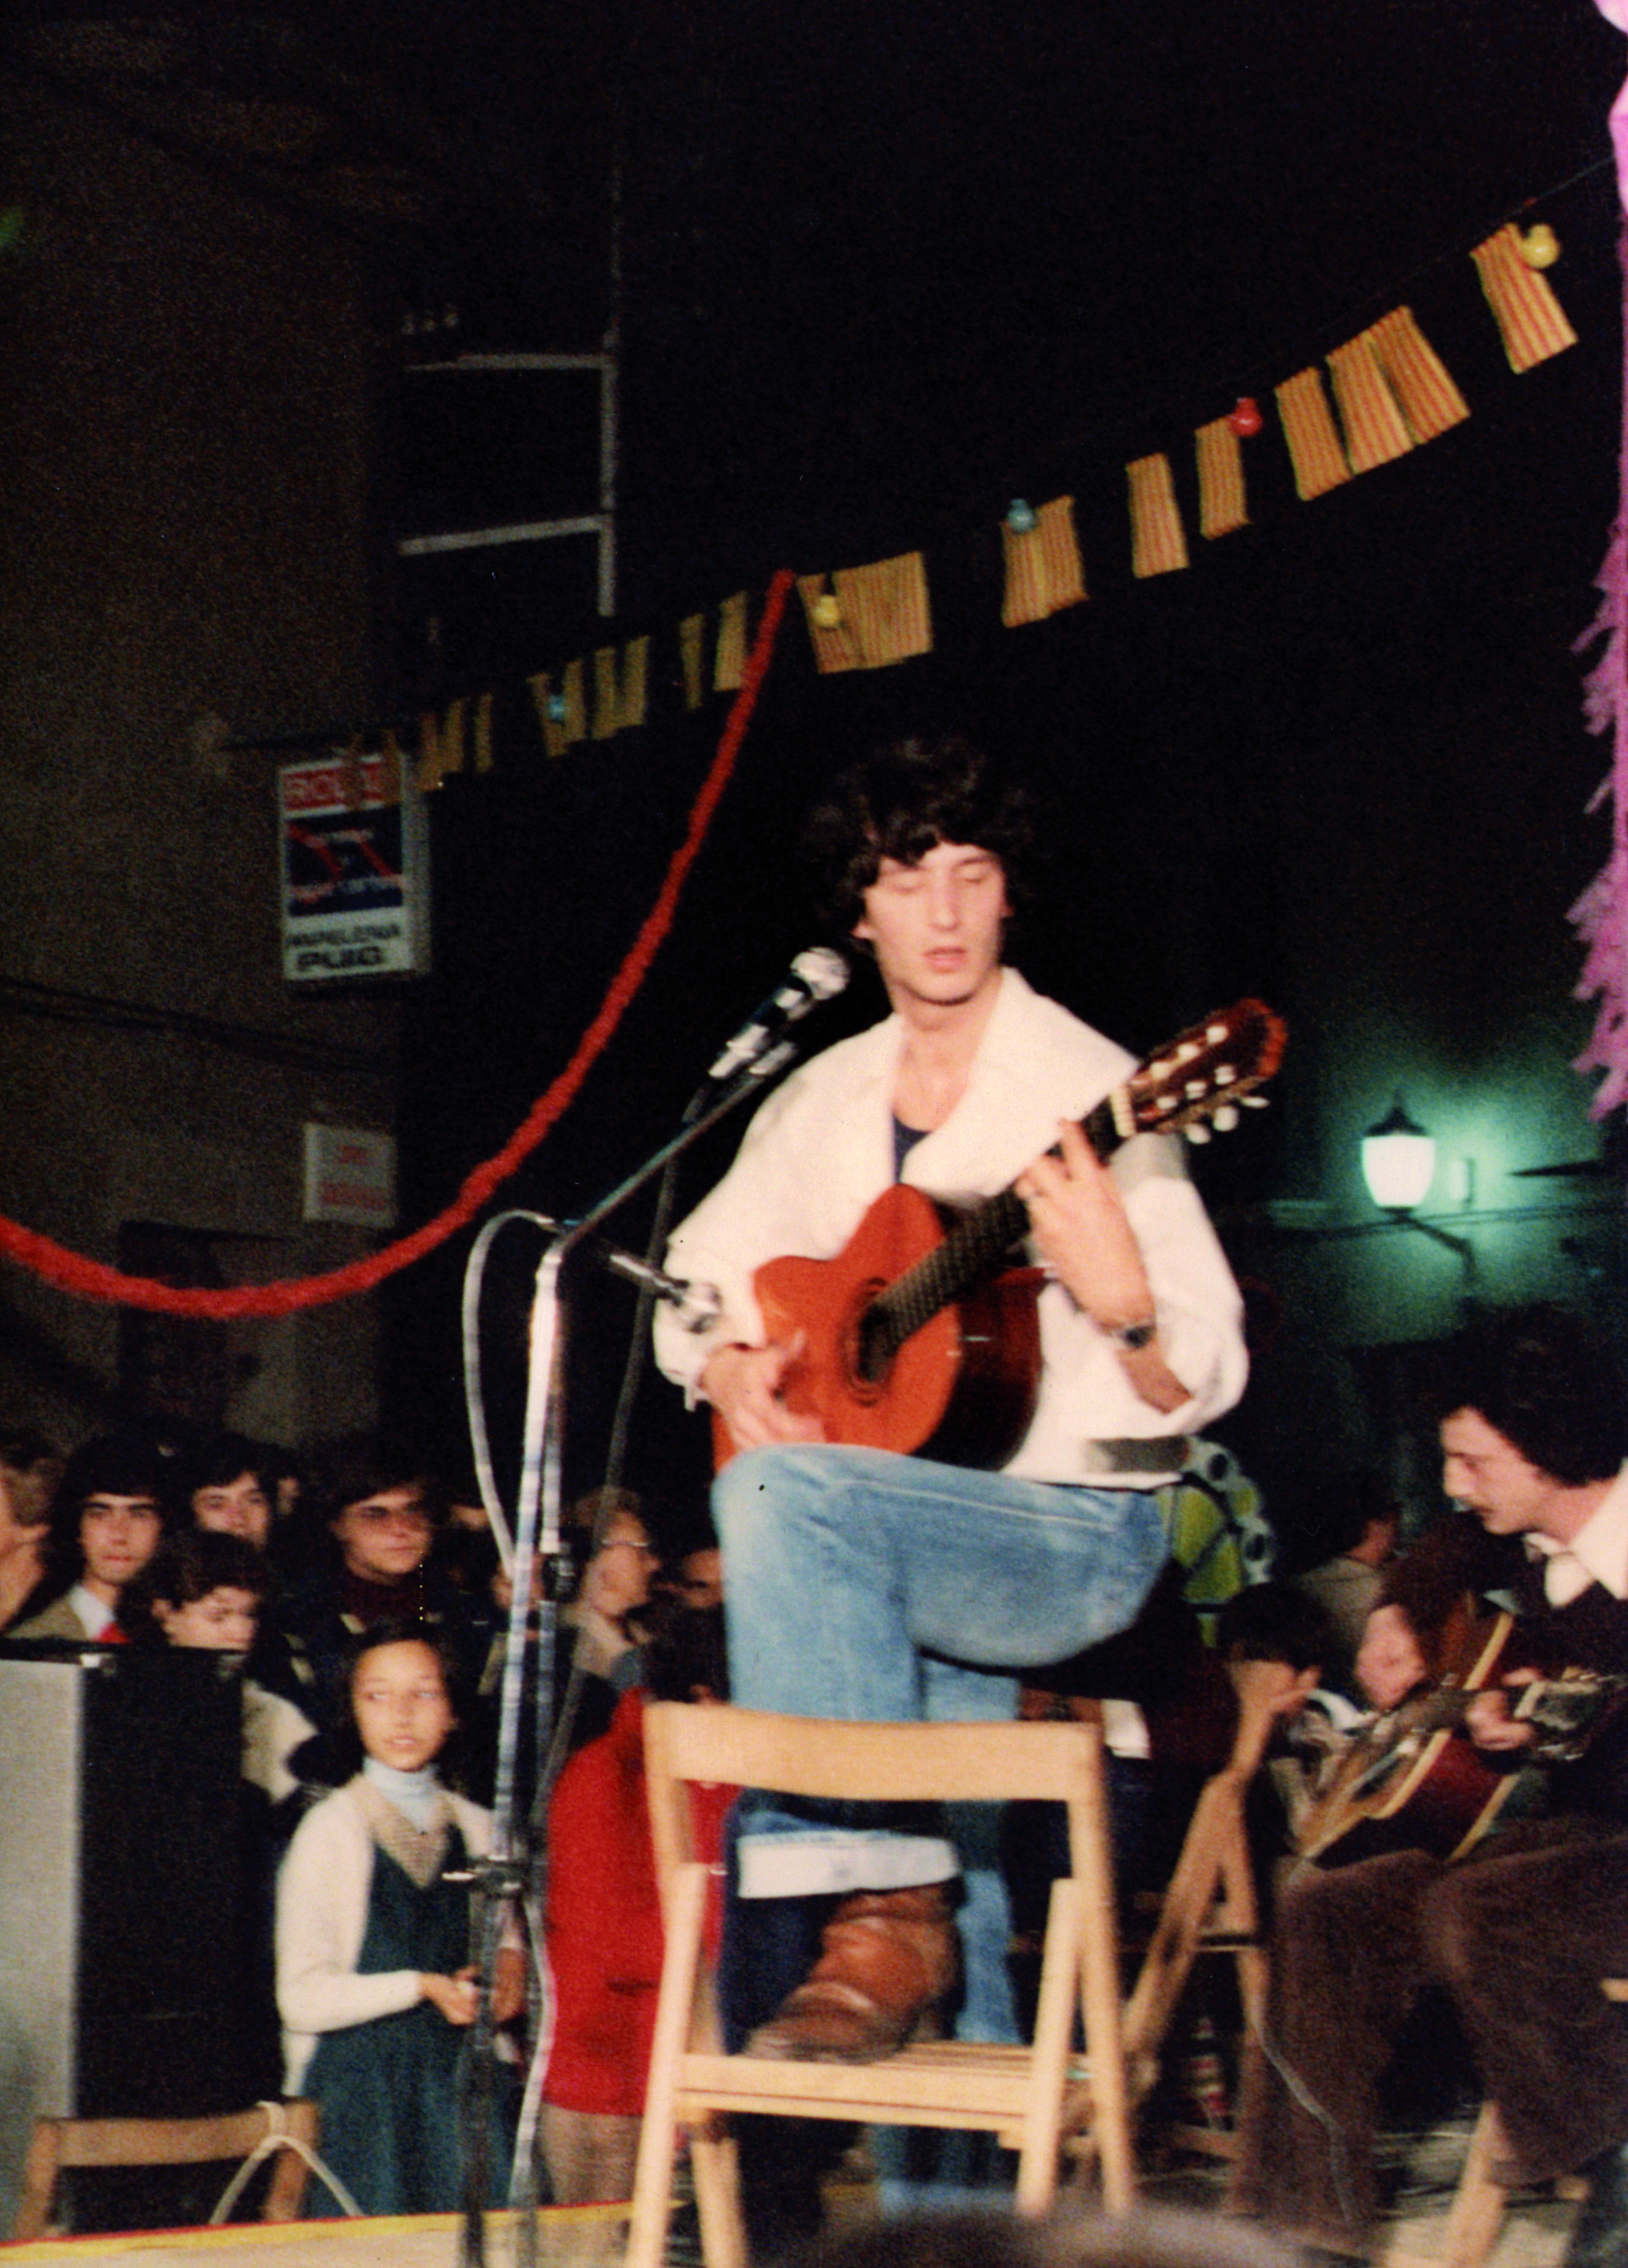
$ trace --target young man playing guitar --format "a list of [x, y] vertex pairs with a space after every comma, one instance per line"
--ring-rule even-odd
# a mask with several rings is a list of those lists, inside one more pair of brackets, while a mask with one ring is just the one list
[[[1371, 2151], [1382, 2080], [1417, 1998], [1429, 1983], [1447, 1988], [1485, 2092], [1500, 2110], [1513, 2178], [1539, 2181], [1586, 2168], [1592, 2192], [1566, 2257], [1566, 2268], [1628, 2268], [1628, 2026], [1601, 1991], [1601, 1979], [1628, 1970], [1628, 1706], [1617, 1689], [1628, 1664], [1628, 1400], [1617, 1368], [1571, 1316], [1540, 1307], [1490, 1313], [1448, 1346], [1430, 1399], [1439, 1421], [1445, 1489], [1467, 1515], [1442, 1521], [1397, 1565], [1370, 1625], [1370, 1690], [1389, 1707], [1427, 1675], [1419, 1636], [1467, 1584], [1514, 1609], [1512, 1669], [1470, 1699], [1463, 1718], [1474, 1747], [1498, 1764], [1545, 1771], [1547, 1816], [1499, 1820], [1485, 1837], [1450, 1859], [1404, 1846], [1300, 1874], [1281, 1901], [1274, 1933], [1266, 2024], [1246, 2066], [1234, 2199], [1334, 2250], [1362, 2250], [1372, 2236], [1377, 2205]], [[1569, 1671], [1597, 1673], [1609, 1694], [1588, 1727], [1556, 1739], [1516, 1713], [1522, 1683]]]
[[[668, 1264], [721, 1290], [722, 1317], [701, 1340], [662, 1323], [657, 1349], [667, 1373], [712, 1406], [730, 1455], [715, 1486], [735, 1698], [747, 1707], [842, 1719], [1005, 1719], [1016, 1709], [1013, 1669], [1067, 1658], [1132, 1622], [1166, 1554], [1154, 1491], [1180, 1470], [1184, 1437], [1237, 1400], [1246, 1373], [1237, 1291], [1172, 1140], [1139, 1134], [1104, 1167], [1077, 1125], [1131, 1070], [1125, 1052], [1027, 986], [1001, 957], [1028, 843], [1026, 806], [976, 749], [903, 741], [845, 777], [811, 828], [835, 927], [872, 954], [893, 1013], [803, 1068], [758, 1113], [731, 1171], [672, 1238]], [[841, 1252], [882, 1192], [898, 1181], [956, 1206], [1015, 1189], [1039, 1263], [1038, 1394], [1015, 1442], [982, 1470], [831, 1436], [809, 1381], [810, 1333], [764, 1317], [755, 1271], [785, 1254], [826, 1261]], [[966, 1863], [935, 1833], [895, 1833], [861, 1804], [819, 1822], [761, 1802], [741, 1844], [745, 1896], [840, 1896], [813, 1974], [752, 2036], [750, 2052], [866, 2062], [894, 2051], [951, 1995], [958, 1969], [953, 1900], [967, 1954], [964, 2036], [1014, 2036], [1005, 1972], [1006, 1911], [994, 1867]]]

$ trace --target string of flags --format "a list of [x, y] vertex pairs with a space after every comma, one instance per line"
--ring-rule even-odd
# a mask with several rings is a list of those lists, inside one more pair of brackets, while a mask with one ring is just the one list
[[[1470, 416], [1470, 406], [1409, 307], [1402, 305], [1326, 355], [1327, 374], [1315, 363], [1275, 385], [1272, 398], [1298, 497], [1307, 504], [1439, 437]], [[822, 674], [886, 666], [933, 650], [932, 613], [925, 557], [920, 550], [868, 564], [797, 578], [816, 668]], [[1511, 371], [1521, 375], [1576, 343], [1577, 336], [1545, 273], [1560, 254], [1554, 232], [1544, 223], [1523, 231], [1508, 222], [1470, 253]], [[644, 725], [649, 711], [652, 641], [647, 633], [526, 680], [547, 756]], [[1038, 504], [1015, 500], [1001, 524], [1004, 627], [1033, 624], [1089, 599], [1072, 495]], [[1214, 541], [1250, 525], [1244, 446], [1267, 423], [1258, 403], [1248, 398], [1194, 431], [1199, 538]], [[1170, 455], [1154, 452], [1126, 466], [1131, 574], [1138, 581], [1188, 570], [1192, 558]], [[741, 687], [747, 658], [749, 593], [738, 591], [720, 603], [710, 644], [707, 614], [690, 615], [677, 626], [678, 671], [686, 710]], [[492, 768], [493, 696], [489, 692], [424, 714], [415, 776], [420, 791], [432, 790], [451, 774]]]

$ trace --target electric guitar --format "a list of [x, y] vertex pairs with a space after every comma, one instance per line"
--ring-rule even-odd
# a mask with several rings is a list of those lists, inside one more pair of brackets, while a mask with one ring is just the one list
[[[1353, 1845], [1341, 1858], [1368, 1855], [1368, 1849], [1416, 1849], [1448, 1859], [1460, 1857], [1487, 1832], [1507, 1805], [1520, 1809], [1533, 1790], [1533, 1767], [1522, 1766], [1520, 1751], [1507, 1752], [1503, 1771], [1486, 1760], [1459, 1730], [1470, 1703], [1507, 1673], [1514, 1618], [1504, 1612], [1471, 1628], [1461, 1670], [1434, 1689], [1410, 1697], [1355, 1734], [1328, 1785], [1302, 1820], [1296, 1839], [1302, 1861], [1318, 1860], [1343, 1842]], [[1601, 1673], [1574, 1670], [1507, 1689], [1511, 1714], [1551, 1736], [1577, 1736], [1589, 1727], [1608, 1697], [1628, 1680]], [[1382, 1821], [1383, 1830], [1366, 1837], [1360, 1830]]]
[[[878, 1197], [841, 1254], [828, 1261], [782, 1256], [757, 1270], [753, 1284], [769, 1342], [789, 1345], [801, 1333], [803, 1347], [782, 1381], [782, 1398], [790, 1410], [818, 1417], [826, 1440], [914, 1454], [966, 1466], [996, 1469], [1014, 1454], [1033, 1418], [1041, 1362], [1037, 1302], [1045, 1271], [1011, 1263], [1030, 1229], [1026, 1207], [1012, 1188], [960, 1214], [901, 1182]], [[1281, 1019], [1258, 1001], [1247, 998], [1196, 1025], [1143, 1063], [1083, 1120], [1081, 1130], [1103, 1161], [1137, 1132], [1182, 1132], [1199, 1141], [1236, 1123], [1238, 1109], [1279, 1067], [1287, 1035]], [[714, 1413], [715, 1454], [720, 1467], [736, 1452], [722, 1418]]]

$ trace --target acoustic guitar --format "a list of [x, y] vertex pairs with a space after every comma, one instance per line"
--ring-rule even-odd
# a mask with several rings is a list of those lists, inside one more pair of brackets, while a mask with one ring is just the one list
[[[920, 1454], [968, 1467], [997, 1469], [1014, 1454], [1032, 1420], [1041, 1369], [1038, 1298], [1045, 1271], [1012, 1263], [1029, 1232], [1027, 1208], [1011, 1188], [964, 1212], [939, 1204], [910, 1184], [890, 1186], [869, 1210], [844, 1251], [830, 1261], [784, 1256], [759, 1268], [752, 1280], [769, 1342], [788, 1345], [802, 1334], [803, 1348], [784, 1378], [782, 1397], [791, 1411], [818, 1417], [826, 1440]], [[1183, 1132], [1197, 1141], [1230, 1125], [1280, 1062], [1287, 1034], [1280, 1018], [1260, 1002], [1246, 998], [1204, 1020], [1146, 1060], [1082, 1122], [1082, 1130], [1101, 1160], [1138, 1132]], [[722, 1418], [714, 1413], [714, 1450], [720, 1467], [736, 1452]]]
[[[1327, 1786], [1302, 1819], [1296, 1840], [1302, 1862], [1321, 1861], [1331, 1852], [1339, 1864], [1377, 1850], [1421, 1850], [1448, 1860], [1463, 1855], [1489, 1831], [1506, 1808], [1525, 1810], [1542, 1789], [1542, 1769], [1522, 1765], [1519, 1751], [1506, 1752], [1502, 1771], [1481, 1755], [1461, 1729], [1468, 1705], [1508, 1674], [1515, 1624], [1510, 1614], [1503, 1613], [1466, 1627], [1461, 1669], [1379, 1716], [1353, 1737]], [[1551, 1737], [1573, 1738], [1585, 1731], [1624, 1679], [1600, 1673], [1573, 1670], [1507, 1688], [1511, 1714]]]

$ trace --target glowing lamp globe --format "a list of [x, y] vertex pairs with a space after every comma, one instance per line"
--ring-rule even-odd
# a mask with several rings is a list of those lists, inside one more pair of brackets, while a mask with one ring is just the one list
[[1371, 1197], [1378, 1207], [1395, 1211], [1411, 1211], [1423, 1202], [1429, 1190], [1434, 1174], [1436, 1145], [1433, 1138], [1408, 1116], [1398, 1095], [1389, 1115], [1366, 1131], [1361, 1141], [1361, 1168]]

